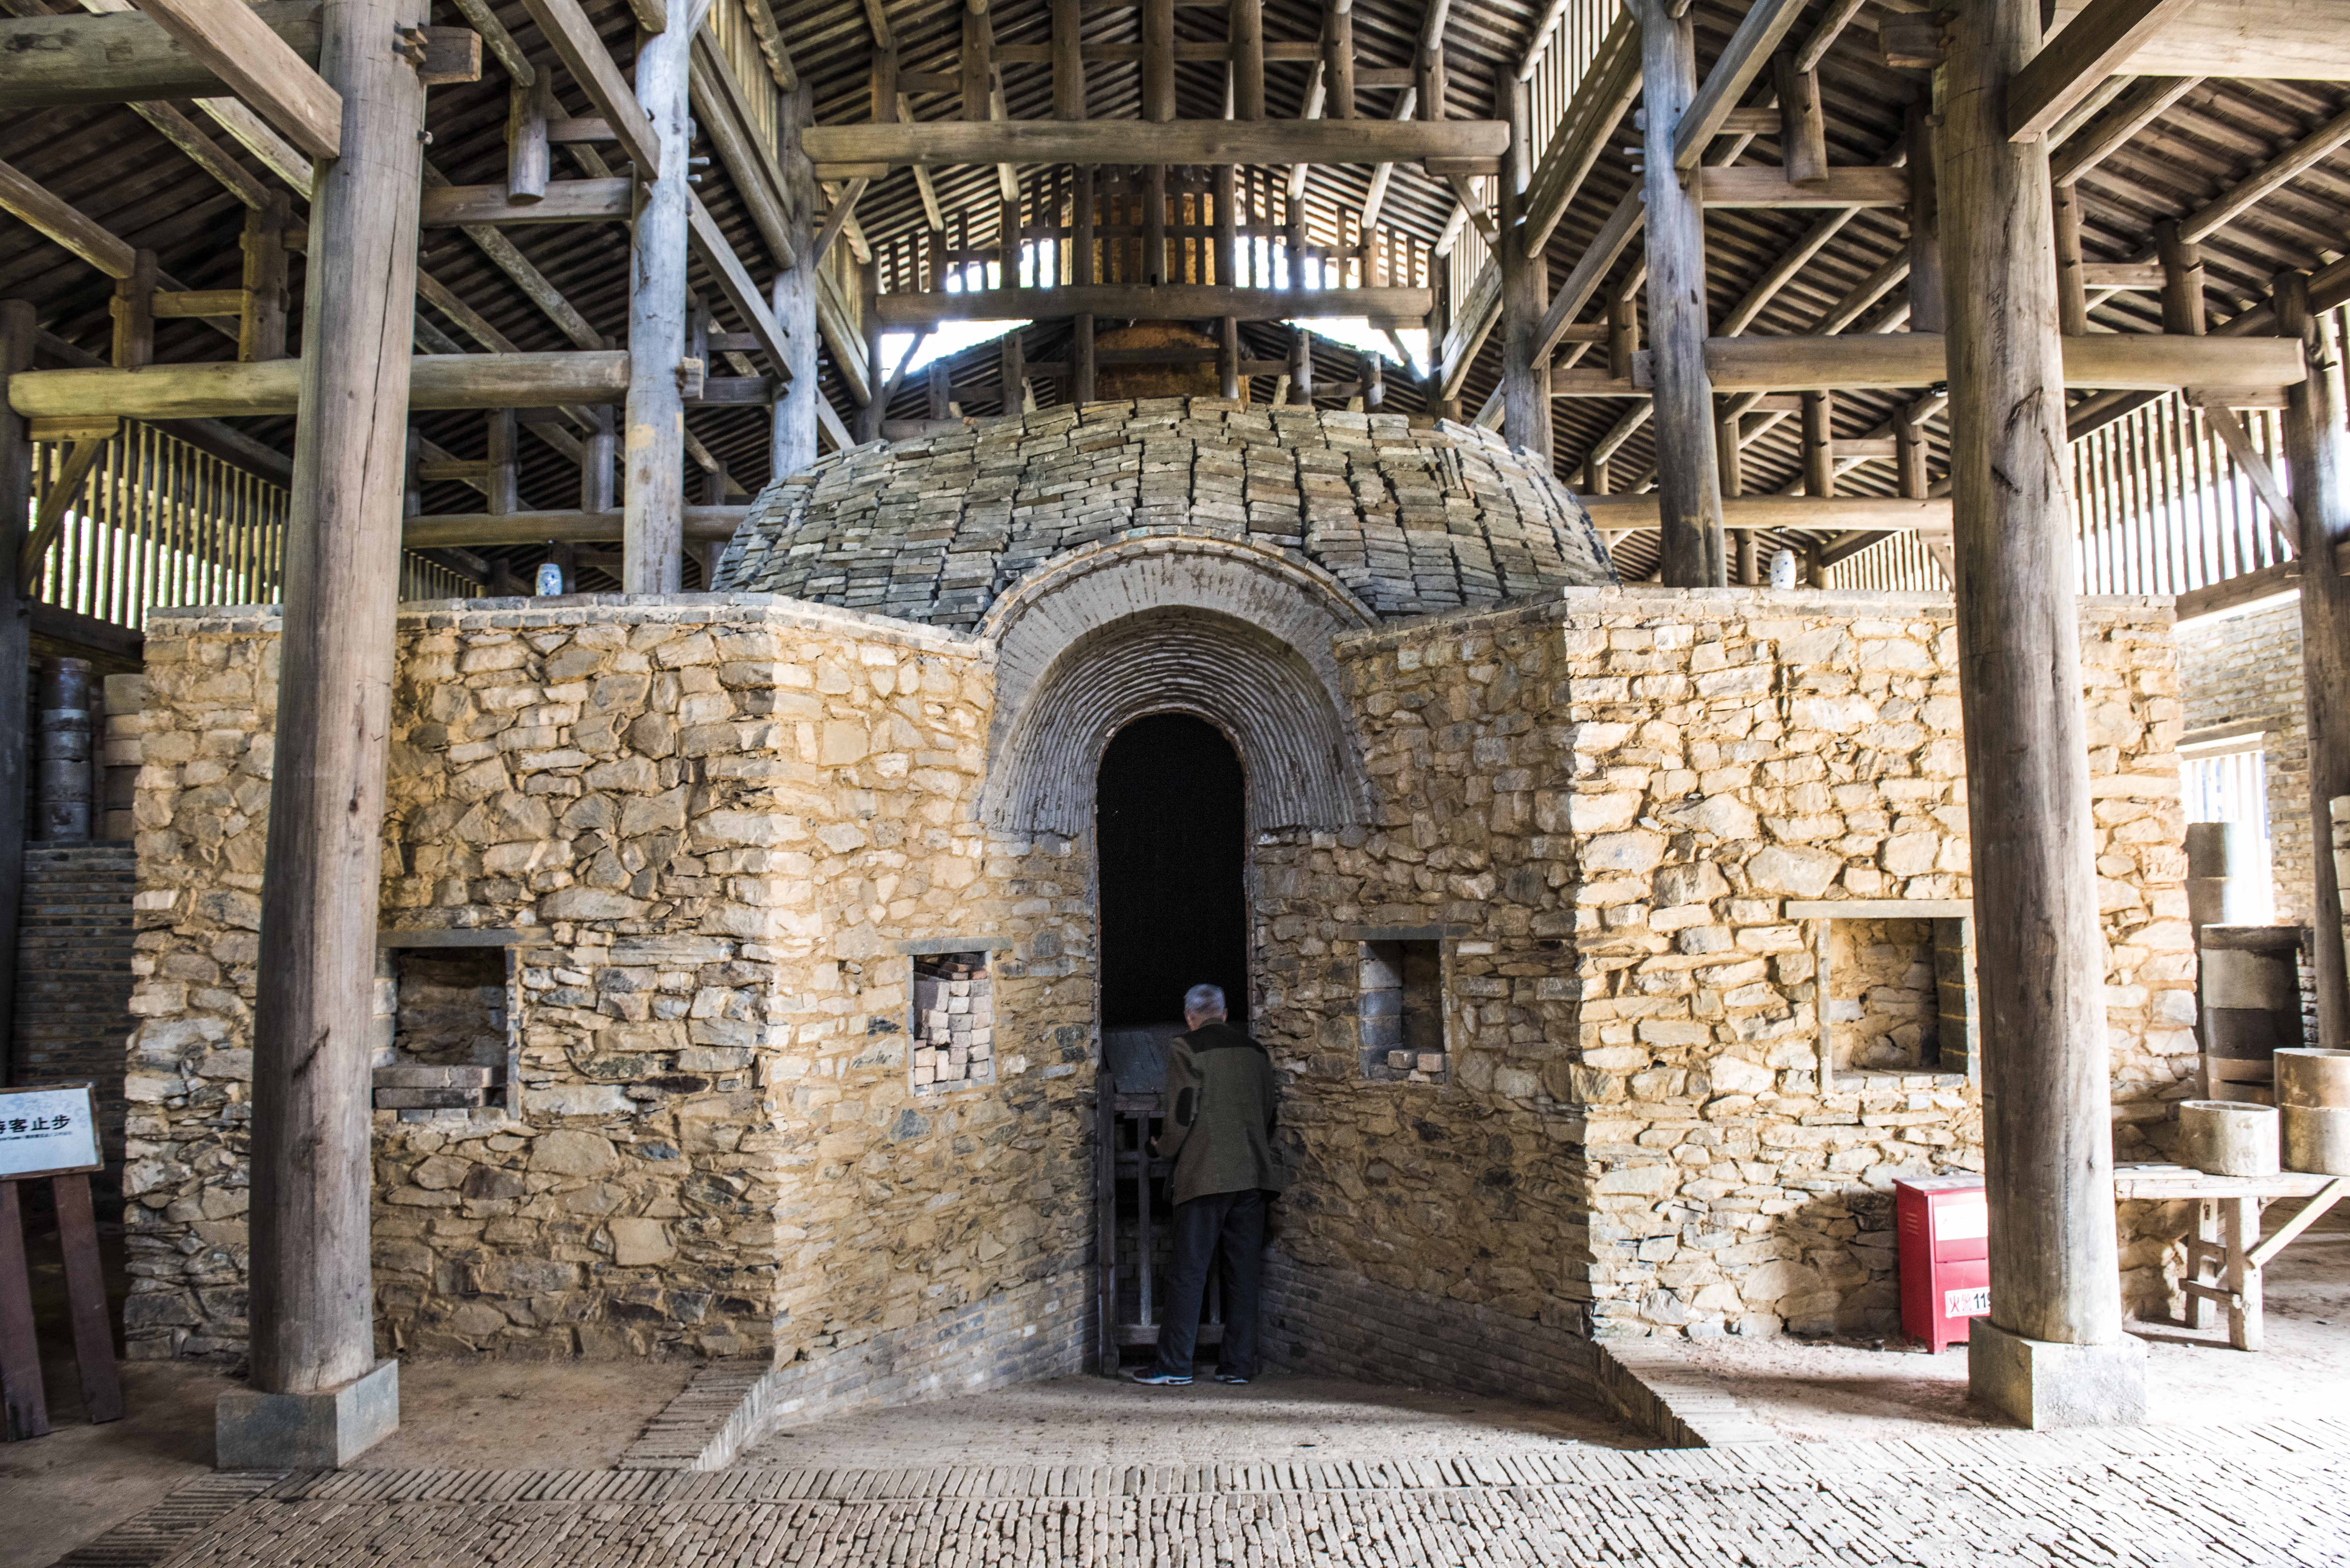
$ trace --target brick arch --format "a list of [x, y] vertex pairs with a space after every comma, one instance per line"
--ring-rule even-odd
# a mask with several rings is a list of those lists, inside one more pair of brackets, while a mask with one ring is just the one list
[[1095, 774], [1108, 741], [1128, 722], [1153, 712], [1186, 712], [1215, 724], [1233, 742], [1248, 777], [1250, 828], [1335, 827], [1364, 818], [1368, 794], [1358, 744], [1347, 722], [1331, 638], [1376, 622], [1334, 579], [1268, 551], [1215, 541], [1153, 540], [1097, 549], [1049, 569], [998, 606], [989, 623], [998, 646], [997, 701], [980, 815], [989, 825], [1010, 831], [1079, 836], [1091, 820]]

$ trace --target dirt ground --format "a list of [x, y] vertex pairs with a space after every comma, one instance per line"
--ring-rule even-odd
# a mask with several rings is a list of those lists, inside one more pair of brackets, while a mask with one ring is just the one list
[[1280, 1459], [1354, 1459], [1503, 1452], [1557, 1443], [1639, 1449], [1650, 1441], [1596, 1411], [1522, 1405], [1501, 1399], [1360, 1385], [1332, 1379], [1272, 1374], [1244, 1386], [1222, 1386], [1206, 1377], [1188, 1387], [1153, 1388], [1093, 1376], [1073, 1376], [925, 1404], [785, 1428], [747, 1449], [735, 1462], [743, 1466], [824, 1465], [857, 1468], [896, 1468], [925, 1465], [1173, 1463]]
[[[2306, 1416], [2339, 1416], [2350, 1401], [2350, 1230], [2314, 1231], [2289, 1246], [2265, 1271], [2266, 1339], [2263, 1350], [2251, 1355], [2228, 1346], [2223, 1325], [2198, 1331], [2168, 1323], [2132, 1323], [2131, 1329], [2147, 1345], [2152, 1420], [2157, 1423], [2243, 1424]], [[1968, 1427], [2003, 1427], [2005, 1423], [1967, 1404], [1967, 1355], [1962, 1345], [1931, 1356], [1894, 1340], [1879, 1345], [1790, 1339], [1687, 1341], [1679, 1349], [1689, 1363], [1707, 1372], [1757, 1420], [1788, 1441], [1904, 1438]]]

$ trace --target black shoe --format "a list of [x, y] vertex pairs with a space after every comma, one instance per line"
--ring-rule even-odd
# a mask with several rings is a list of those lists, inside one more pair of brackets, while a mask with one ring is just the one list
[[1130, 1379], [1137, 1384], [1152, 1386], [1187, 1386], [1193, 1383], [1192, 1376], [1159, 1372], [1154, 1369], [1134, 1373]]
[[1240, 1386], [1249, 1384], [1252, 1380], [1251, 1376], [1220, 1372], [1215, 1376], [1215, 1380], [1222, 1384]]

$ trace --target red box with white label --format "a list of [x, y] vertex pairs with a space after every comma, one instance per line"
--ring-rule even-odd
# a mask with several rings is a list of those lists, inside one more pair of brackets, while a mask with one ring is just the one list
[[1937, 1353], [1969, 1337], [1970, 1319], [1989, 1313], [1987, 1199], [1981, 1178], [1970, 1174], [1897, 1179], [1894, 1184], [1902, 1328], [1905, 1334]]

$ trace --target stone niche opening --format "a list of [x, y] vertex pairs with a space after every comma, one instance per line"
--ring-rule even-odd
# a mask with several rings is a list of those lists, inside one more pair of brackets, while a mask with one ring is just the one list
[[992, 1085], [995, 1081], [993, 997], [988, 954], [984, 950], [918, 954], [911, 958], [909, 1067], [910, 1086], [918, 1096]]
[[397, 1112], [401, 1121], [463, 1120], [477, 1108], [495, 1105], [515, 1113], [518, 1071], [511, 931], [495, 931], [386, 935], [379, 950], [376, 1038], [371, 1060], [374, 1108]]
[[1357, 1031], [1362, 1076], [1372, 1082], [1448, 1083], [1450, 1057], [1446, 1039], [1443, 943], [1438, 936], [1397, 934], [1365, 940], [1360, 945]]
[[1855, 900], [1788, 905], [1789, 915], [1813, 921], [1817, 995], [1820, 999], [1817, 1044], [1822, 1083], [1875, 1074], [1975, 1075], [1978, 1044], [1970, 903], [1963, 900]]

